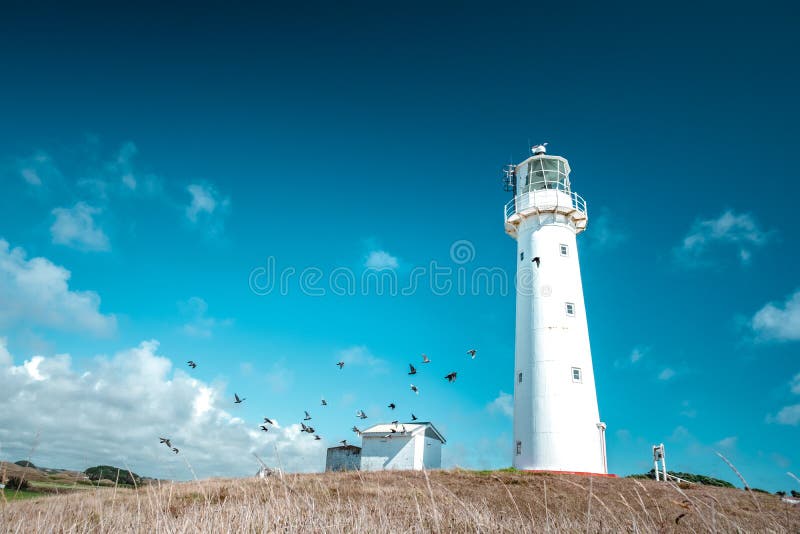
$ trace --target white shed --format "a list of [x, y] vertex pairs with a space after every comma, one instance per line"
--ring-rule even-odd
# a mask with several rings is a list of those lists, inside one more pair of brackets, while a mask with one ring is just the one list
[[379, 424], [366, 429], [362, 434], [361, 470], [370, 471], [390, 469], [407, 470], [436, 469], [441, 468], [441, 446], [447, 441], [431, 422], [416, 422], [414, 423], [386, 424]]
[[326, 471], [354, 471], [360, 469], [360, 458], [361, 448], [353, 445], [332, 447], [327, 449], [326, 466]]

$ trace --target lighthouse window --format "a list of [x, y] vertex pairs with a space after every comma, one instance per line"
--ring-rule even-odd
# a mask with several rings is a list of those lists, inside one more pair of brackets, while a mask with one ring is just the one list
[[565, 244], [560, 244], [560, 255], [565, 257], [568, 256], [568, 246]]
[[523, 374], [524, 373], [520, 372], [518, 374], [518, 382], [521, 383], [522, 383]]
[[521, 262], [524, 258], [524, 251], [520, 252], [520, 260]]
[[572, 376], [572, 381], [578, 383], [582, 382], [582, 376], [581, 369], [576, 367], [571, 368]]
[[516, 444], [516, 454], [519, 455], [521, 454], [522, 444], [522, 442], [521, 441], [517, 441]]
[[574, 316], [575, 314], [575, 307], [573, 303], [566, 303], [566, 312], [567, 316]]

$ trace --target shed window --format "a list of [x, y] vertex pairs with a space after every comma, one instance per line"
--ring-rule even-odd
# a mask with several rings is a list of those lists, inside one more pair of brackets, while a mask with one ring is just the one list
[[560, 255], [565, 257], [568, 256], [568, 246], [565, 244], [560, 244]]
[[582, 381], [582, 373], [580, 368], [574, 367], [571, 369], [572, 377], [572, 381], [577, 383], [581, 383]]
[[567, 302], [566, 304], [565, 302], [566, 315], [569, 316], [574, 316], [575, 314], [575, 307], [574, 303]]
[[522, 444], [522, 442], [521, 441], [517, 441], [516, 444], [516, 454], [519, 455], [521, 454]]

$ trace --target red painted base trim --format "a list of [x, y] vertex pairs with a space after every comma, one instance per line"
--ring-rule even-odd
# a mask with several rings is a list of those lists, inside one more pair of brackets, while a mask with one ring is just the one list
[[560, 474], [564, 474], [586, 476], [591, 476], [607, 478], [618, 478], [617, 474], [607, 474], [597, 473], [583, 472], [565, 471], [543, 470], [521, 470], [521, 471], [533, 473], [543, 473]]

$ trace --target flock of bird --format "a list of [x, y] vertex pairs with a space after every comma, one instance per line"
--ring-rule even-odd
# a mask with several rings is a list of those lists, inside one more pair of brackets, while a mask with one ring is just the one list
[[[305, 416], [300, 423], [301, 431], [312, 435], [317, 441], [322, 439], [311, 424], [305, 424], [313, 419], [308, 410], [304, 410]], [[406, 427], [397, 420], [390, 422], [393, 426], [384, 438], [390, 438], [399, 430], [401, 434], [406, 434]], [[276, 423], [271, 419], [265, 416], [263, 422], [259, 427], [261, 431], [268, 432], [270, 427]], [[160, 437], [160, 443], [166, 445], [173, 453], [178, 454], [180, 449], [172, 446], [171, 439]], [[444, 376], [448, 383], [456, 382], [457, 372], [453, 371]], [[234, 404], [242, 404], [247, 398], [239, 397], [238, 393], [234, 393]], [[359, 408], [356, 413], [357, 418], [364, 420], [368, 418], [365, 412]], [[409, 364], [409, 370], [408, 375], [416, 375], [418, 371], [414, 364]], [[428, 364], [432, 361], [426, 354], [422, 354], [422, 364]], [[471, 349], [466, 352], [474, 360], [477, 354], [477, 349]], [[364, 432], [354, 425], [351, 429], [358, 437]], [[186, 364], [192, 369], [197, 369], [197, 364], [194, 360], [190, 360]], [[419, 388], [412, 383], [409, 389], [419, 396]], [[344, 367], [346, 362], [340, 361], [335, 364], [341, 371]], [[397, 406], [393, 401], [386, 406], [394, 411]], [[320, 406], [328, 406], [327, 401], [322, 397]], [[417, 421], [418, 417], [411, 412], [411, 421]], [[343, 446], [347, 446], [347, 439], [339, 441]]]

